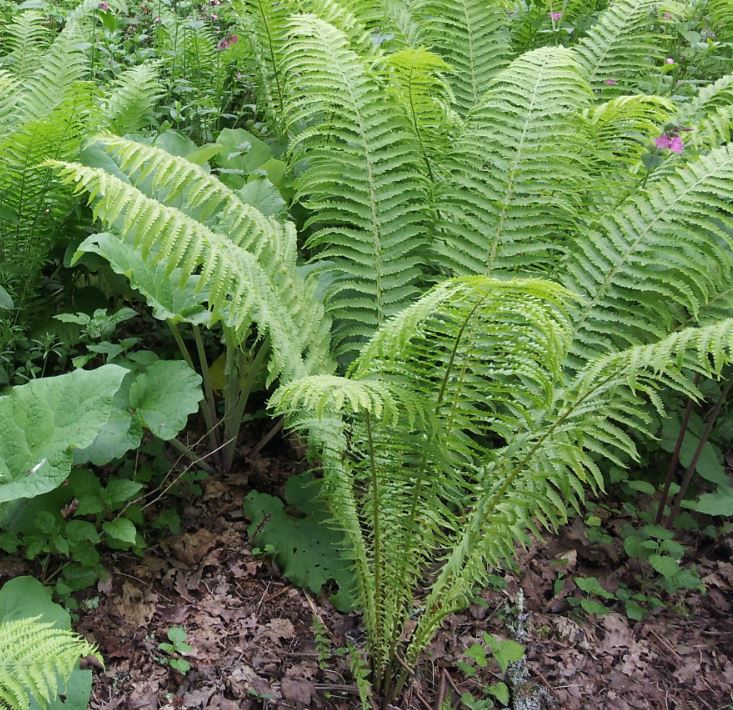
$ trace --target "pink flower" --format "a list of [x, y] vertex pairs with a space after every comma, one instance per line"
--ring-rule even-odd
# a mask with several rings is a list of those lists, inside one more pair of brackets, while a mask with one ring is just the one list
[[671, 21], [673, 18], [672, 14], [668, 11], [665, 11], [663, 14], [663, 19], [666, 21]]
[[682, 140], [680, 136], [673, 136], [670, 141], [669, 150], [675, 153], [680, 154], [684, 151], [684, 145]]
[[210, 19], [212, 22], [216, 22], [218, 19], [218, 15], [214, 13], [211, 13], [210, 18]]
[[238, 42], [238, 35], [233, 35], [223, 38], [217, 45], [218, 50], [224, 50], [229, 48]]
[[99, 3], [98, 8], [103, 11], [106, 12], [110, 10], [110, 5], [107, 1], [103, 1]]
[[675, 62], [674, 58], [670, 57], [667, 57], [665, 61], [667, 65], [668, 64], [675, 64]]
[[684, 144], [680, 136], [676, 135], [670, 135], [665, 133], [659, 136], [655, 139], [655, 146], [662, 150], [668, 150], [677, 154], [681, 154], [684, 149]]
[[554, 22], [559, 22], [562, 17], [562, 12], [556, 11], [554, 11], [549, 13], [550, 19]]
[[618, 82], [616, 79], [610, 78], [605, 80], [605, 84], [609, 86], [614, 86], [618, 84]]

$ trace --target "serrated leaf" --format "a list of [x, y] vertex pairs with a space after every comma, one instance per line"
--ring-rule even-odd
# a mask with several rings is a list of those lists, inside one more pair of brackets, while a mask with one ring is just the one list
[[129, 520], [125, 518], [117, 518], [117, 519], [103, 523], [102, 527], [105, 533], [112, 539], [131, 544], [135, 544], [136, 538], [136, 529], [134, 524]]
[[140, 483], [128, 479], [112, 478], [109, 482], [105, 490], [105, 494], [110, 505], [113, 507], [134, 497], [144, 486]]
[[703, 514], [714, 516], [733, 516], [733, 489], [729, 487], [722, 487], [713, 493], [706, 493], [700, 496], [697, 500], [684, 502], [683, 507], [696, 511]]
[[126, 370], [115, 365], [106, 365], [93, 371], [77, 370], [69, 374], [35, 380], [12, 389], [10, 394], [0, 397], [0, 503], [20, 498], [32, 497], [52, 490], [62, 483], [71, 470], [74, 450], [88, 447], [110, 419], [114, 408], [113, 400], [126, 374]]
[[649, 557], [649, 562], [653, 569], [666, 578], [673, 578], [679, 573], [680, 568], [677, 560], [672, 557], [654, 554]]
[[613, 599], [614, 595], [603, 588], [598, 579], [594, 577], [575, 577], [574, 580], [579, 589], [588, 594], [592, 594], [607, 599]]
[[353, 572], [340, 551], [343, 547], [343, 535], [328, 524], [330, 517], [325, 506], [317, 497], [319, 483], [312, 480], [308, 473], [289, 478], [285, 490], [287, 502], [302, 513], [304, 517], [292, 517], [285, 512], [283, 501], [273, 496], [252, 491], [245, 498], [244, 511], [251, 521], [248, 532], [256, 545], [263, 548], [270, 544], [275, 550], [275, 558], [283, 573], [290, 581], [317, 594], [329, 580], [333, 580], [339, 585], [339, 592], [332, 597], [332, 602], [341, 612], [355, 609], [355, 601], [350, 593], [353, 588]]

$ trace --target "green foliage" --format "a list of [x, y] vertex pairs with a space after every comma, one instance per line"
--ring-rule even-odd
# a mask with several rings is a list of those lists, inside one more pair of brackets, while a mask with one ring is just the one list
[[[307, 225], [316, 229], [307, 244], [316, 249], [323, 264], [334, 276], [327, 295], [327, 308], [334, 318], [337, 352], [353, 350], [390, 316], [398, 312], [415, 297], [420, 270], [420, 255], [426, 240], [427, 199], [418, 161], [418, 146], [406, 115], [370, 74], [367, 62], [354, 54], [344, 33], [314, 16], [303, 15], [291, 19], [283, 62], [286, 85], [286, 115], [289, 128], [297, 133], [292, 142], [293, 159], [307, 161], [307, 166], [296, 182], [297, 194], [312, 213]], [[338, 117], [324, 124], [320, 119], [324, 114]]]
[[289, 515], [280, 499], [266, 494], [250, 492], [245, 499], [244, 510], [251, 522], [247, 533], [255, 544], [271, 549], [285, 577], [316, 594], [331, 580], [340, 588], [330, 599], [341, 612], [354, 609], [354, 600], [352, 596], [353, 578], [339, 551], [344, 547], [343, 535], [328, 526], [329, 513], [320, 497], [319, 484], [308, 474], [290, 477], [285, 487], [286, 502], [298, 512], [298, 517]]
[[101, 660], [96, 648], [69, 630], [70, 622], [68, 614], [51, 600], [49, 591], [32, 577], [17, 577], [4, 585], [0, 592], [0, 707], [16, 710], [31, 708], [31, 701], [43, 710], [67, 707], [56, 698], [62, 691], [69, 701], [76, 700], [80, 707], [87, 704], [91, 690], [91, 672], [78, 670], [79, 657], [92, 655]]
[[509, 63], [511, 57], [509, 43], [510, 35], [506, 21], [506, 12], [501, 3], [494, 3], [483, 0], [420, 0], [414, 4], [413, 12], [418, 22], [418, 44], [430, 47], [452, 67], [453, 71], [447, 77], [455, 94], [457, 110], [463, 115], [467, 114], [478, 104], [497, 72]]
[[187, 643], [187, 635], [185, 629], [179, 626], [175, 626], [168, 629], [167, 634], [168, 642], [159, 643], [157, 647], [168, 656], [163, 661], [172, 668], [184, 675], [191, 669], [190, 663], [181, 657], [193, 651], [193, 647]]
[[32, 497], [51, 490], [62, 483], [71, 470], [74, 450], [89, 447], [111, 418], [114, 405], [113, 399], [128, 371], [113, 364], [91, 371], [78, 370], [66, 375], [38, 380], [16, 387], [7, 395], [0, 397], [0, 452], [0, 501], [4, 502], [20, 498]]

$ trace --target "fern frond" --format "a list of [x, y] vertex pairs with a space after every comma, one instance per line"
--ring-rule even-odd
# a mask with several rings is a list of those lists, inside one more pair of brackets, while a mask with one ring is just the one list
[[452, 70], [440, 57], [423, 49], [405, 49], [385, 57], [385, 63], [389, 76], [392, 90], [407, 114], [424, 163], [426, 173], [434, 180], [432, 166], [433, 160], [445, 153], [449, 145], [449, 132], [452, 125], [456, 122], [451, 115], [451, 106], [453, 102], [452, 92], [443, 75], [448, 73]]
[[55, 699], [74, 669], [80, 657], [94, 656], [101, 662], [101, 657], [94, 646], [73, 632], [56, 628], [53, 623], [40, 622], [38, 618], [24, 618], [0, 623], [0, 707], [6, 707], [10, 710], [28, 710], [31, 698], [43, 709]]
[[308, 15], [292, 18], [283, 63], [287, 85], [286, 114], [291, 131], [299, 130], [292, 143], [294, 160], [302, 160], [305, 168], [296, 184], [299, 197], [312, 214], [307, 224], [317, 230], [308, 241], [335, 276], [327, 295], [327, 307], [336, 320], [335, 336], [337, 352], [350, 351], [390, 315], [400, 310], [413, 298], [420, 273], [420, 251], [425, 243], [426, 200], [417, 147], [405, 116], [390, 95], [386, 96], [363, 62], [350, 48], [347, 37], [339, 30], [317, 18]]
[[489, 88], [490, 80], [509, 63], [511, 56], [509, 35], [506, 12], [500, 4], [484, 0], [418, 0], [413, 6], [413, 12], [419, 27], [419, 44], [440, 55], [454, 70], [447, 78], [453, 89], [458, 110], [463, 115], [469, 114]]
[[242, 33], [248, 37], [253, 54], [257, 78], [257, 88], [259, 100], [263, 107], [265, 115], [275, 128], [281, 130], [284, 110], [284, 82], [280, 65], [282, 61], [285, 41], [286, 21], [289, 14], [287, 5], [276, 0], [238, 0], [237, 5], [240, 17], [245, 21], [241, 26]]
[[575, 311], [576, 336], [573, 348], [575, 362], [589, 359], [596, 355], [663, 337], [672, 329], [675, 319], [681, 323], [688, 314], [695, 315], [717, 289], [720, 280], [729, 279], [732, 265], [733, 187], [733, 146], [720, 148], [688, 164], [672, 175], [653, 184], [646, 195], [636, 197], [620, 210], [601, 219], [597, 230], [589, 230], [576, 238], [567, 264], [565, 284], [583, 296], [584, 301]]
[[628, 429], [644, 432], [651, 422], [644, 400], [661, 407], [658, 390], [670, 387], [696, 399], [699, 395], [686, 374], [690, 369], [712, 377], [719, 377], [723, 366], [733, 362], [733, 320], [729, 319], [704, 328], [683, 330], [654, 344], [636, 347], [600, 358], [587, 366], [556, 400], [553, 406], [542, 413], [532, 430], [515, 437], [500, 454], [488, 461], [479, 475], [483, 490], [473, 508], [463, 521], [462, 534], [454, 546], [425, 603], [425, 613], [420, 619], [406, 654], [407, 663], [412, 665], [447, 614], [466, 605], [476, 584], [484, 580], [488, 570], [515, 556], [516, 541], [526, 541], [542, 527], [553, 528], [566, 518], [568, 509], [578, 507], [585, 485], [602, 486], [602, 477], [595, 462], [598, 457], [605, 457], [624, 465], [620, 455], [635, 457], [636, 451]]
[[583, 186], [583, 161], [587, 148], [581, 141], [581, 112], [590, 100], [590, 90], [572, 52], [563, 48], [542, 48], [519, 57], [493, 80], [486, 95], [469, 117], [464, 134], [443, 166], [446, 188], [439, 196], [441, 223], [440, 241], [435, 248], [455, 274], [490, 273], [497, 271], [538, 271], [548, 267], [574, 225]]
[[709, 0], [707, 9], [709, 14], [713, 31], [717, 40], [725, 42], [733, 42], [733, 2], [730, 0]]
[[261, 334], [271, 334], [273, 352], [270, 372], [272, 380], [280, 375], [285, 381], [308, 374], [315, 368], [329, 369], [329, 325], [315, 292], [316, 280], [300, 276], [296, 266], [297, 254], [295, 232], [291, 224], [281, 225], [240, 201], [234, 193], [198, 166], [153, 147], [107, 135], [100, 140], [129, 182], [125, 182], [103, 171], [72, 164], [55, 164], [66, 180], [89, 192], [95, 215], [154, 262], [165, 264], [168, 274], [178, 267], [182, 280], [200, 272], [196, 288], [206, 292], [215, 320], [219, 318], [242, 337], [246, 334], [252, 321], [257, 322]]
[[11, 70], [17, 78], [22, 79], [31, 75], [38, 67], [38, 63], [51, 41], [51, 34], [48, 26], [45, 22], [46, 18], [42, 12], [35, 10], [26, 10], [17, 13], [6, 29], [7, 35], [4, 39], [8, 51], [0, 60], [0, 65]]
[[660, 60], [664, 55], [664, 38], [653, 29], [658, 8], [657, 0], [614, 0], [575, 47], [580, 61], [587, 72], [590, 84], [597, 93], [606, 98], [633, 93], [637, 88], [640, 80], [645, 78], [652, 66], [651, 62]]
[[154, 108], [156, 103], [162, 94], [162, 89], [158, 79], [156, 68], [149, 64], [141, 64], [125, 71], [116, 79], [105, 102], [103, 113], [107, 125], [110, 131], [119, 135], [134, 132], [146, 126], [152, 121]]

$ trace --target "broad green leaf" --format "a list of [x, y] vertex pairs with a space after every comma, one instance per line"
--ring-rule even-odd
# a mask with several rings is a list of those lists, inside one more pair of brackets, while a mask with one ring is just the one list
[[12, 310], [14, 307], [14, 303], [9, 293], [0, 285], [0, 310]]
[[78, 370], [64, 375], [36, 380], [12, 389], [10, 394], [0, 397], [0, 503], [20, 498], [32, 497], [52, 490], [62, 483], [71, 470], [74, 450], [89, 446], [110, 419], [114, 409], [113, 400], [127, 372], [124, 368], [114, 365], [107, 365], [92, 371]]
[[56, 627], [63, 629], [70, 629], [70, 616], [61, 606], [52, 601], [50, 589], [46, 587], [38, 580], [29, 576], [19, 576], [5, 583], [0, 590], [0, 623], [30, 617], [41, 616], [44, 622], [54, 623]]
[[614, 595], [603, 588], [598, 579], [594, 577], [575, 577], [574, 580], [579, 589], [588, 594], [593, 594], [605, 599], [613, 599]]
[[285, 488], [287, 502], [302, 513], [303, 517], [294, 517], [287, 514], [282, 500], [273, 496], [252, 491], [245, 498], [244, 511], [251, 521], [248, 532], [257, 546], [273, 545], [275, 552], [275, 558], [287, 578], [294, 583], [317, 594], [329, 580], [335, 580], [340, 589], [332, 598], [332, 602], [341, 611], [353, 611], [355, 602], [351, 595], [353, 584], [353, 574], [348, 562], [340, 552], [344, 544], [343, 535], [328, 524], [330, 517], [325, 505], [317, 499], [318, 483], [311, 480], [307, 473], [289, 478]]
[[654, 569], [665, 578], [673, 578], [679, 573], [680, 568], [677, 560], [672, 557], [654, 554], [649, 557], [649, 562]]
[[134, 497], [143, 487], [142, 483], [126, 479], [114, 478], [109, 481], [106, 487], [104, 494], [110, 506], [114, 507]]
[[583, 598], [580, 602], [581, 607], [587, 614], [603, 616], [611, 610], [600, 602], [594, 599]]
[[172, 273], [167, 272], [164, 264], [150, 258], [144, 259], [139, 251], [126, 242], [119, 239], [112, 233], [106, 232], [90, 236], [80, 244], [72, 260], [72, 264], [77, 263], [84, 253], [94, 253], [106, 259], [114, 272], [124, 276], [129, 280], [130, 286], [141, 294], [152, 309], [154, 317], [160, 320], [169, 320], [174, 323], [183, 322], [199, 325], [209, 325], [210, 314], [204, 305], [208, 296], [205, 290], [196, 291], [199, 276], [188, 276], [183, 280], [181, 271], [175, 268]]
[[502, 705], [508, 705], [510, 700], [509, 687], [503, 682], [499, 682], [488, 686], [487, 691], [490, 695], [494, 696]]
[[685, 501], [682, 505], [687, 508], [703, 514], [714, 516], [733, 516], [733, 488], [726, 486], [718, 488], [714, 493], [706, 493], [700, 496], [697, 500], [691, 501]]
[[261, 178], [247, 183], [236, 192], [243, 202], [254, 207], [266, 216], [282, 216], [286, 208], [286, 203], [278, 190], [268, 178]]
[[136, 538], [136, 529], [134, 524], [129, 520], [125, 518], [117, 518], [117, 519], [103, 523], [102, 527], [105, 533], [112, 539], [131, 544], [135, 544]]
[[203, 396], [201, 389], [201, 377], [196, 373], [183, 361], [159, 361], [154, 363], [136, 378], [130, 388], [130, 405], [147, 429], [163, 440], [170, 440], [184, 427], [189, 416], [197, 411], [199, 402]]
[[502, 672], [505, 672], [510, 664], [523, 658], [525, 653], [524, 646], [512, 640], [502, 640], [498, 639], [491, 634], [485, 633], [483, 637], [485, 641], [490, 648]]

